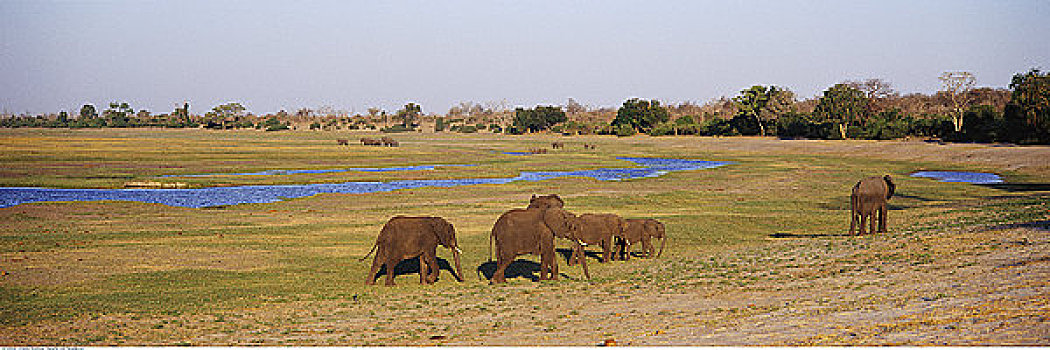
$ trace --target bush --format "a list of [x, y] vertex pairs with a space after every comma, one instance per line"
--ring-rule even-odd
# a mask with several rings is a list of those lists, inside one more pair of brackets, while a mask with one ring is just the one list
[[632, 136], [636, 134], [635, 129], [631, 125], [625, 124], [621, 124], [616, 126], [614, 131], [616, 136], [623, 137]]
[[398, 133], [415, 131], [416, 130], [412, 127], [403, 125], [394, 125], [389, 127], [381, 129], [380, 131], [384, 133]]

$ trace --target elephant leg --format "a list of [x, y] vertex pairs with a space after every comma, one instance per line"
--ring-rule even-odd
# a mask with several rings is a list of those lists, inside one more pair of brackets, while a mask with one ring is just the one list
[[858, 214], [854, 211], [851, 210], [851, 214], [850, 227], [849, 235], [855, 235], [858, 218]]
[[874, 234], [876, 233], [877, 221], [876, 213], [877, 215], [878, 210], [876, 209], [871, 212], [870, 217], [869, 232], [870, 234]]
[[860, 213], [859, 216], [859, 235], [865, 235], [865, 228], [867, 223], [867, 219], [868, 215], [865, 213]]
[[492, 278], [491, 283], [506, 283], [505, 272], [513, 258], [514, 257], [508, 258], [501, 255], [497, 255], [497, 267], [494, 273]]
[[382, 261], [379, 253], [377, 253], [372, 265], [370, 271], [366, 280], [366, 285], [374, 285], [375, 281], [378, 277], [377, 275], [381, 266], [382, 266]]
[[427, 279], [428, 283], [432, 283], [436, 282], [439, 276], [440, 272], [440, 267], [437, 261], [436, 256], [436, 250], [424, 255], [428, 256], [427, 257], [427, 264], [429, 268], [429, 275]]
[[428, 267], [426, 263], [425, 254], [421, 254], [418, 258], [419, 266], [419, 270], [420, 284], [426, 284], [426, 277], [428, 274]]
[[[581, 265], [584, 272], [585, 277], [590, 280], [590, 277], [588, 269], [586, 264], [586, 260], [585, 259], [581, 261]], [[583, 248], [583, 247], [578, 241], [575, 248], [581, 250], [582, 252]]]
[[573, 266], [575, 265], [577, 261], [576, 262], [578, 252], [576, 248], [574, 247], [570, 256], [567, 262], [568, 267], [569, 266]]
[[603, 240], [602, 245], [603, 252], [602, 259], [602, 263], [606, 263], [610, 262], [612, 255], [612, 249], [611, 238]]
[[385, 264], [387, 269], [386, 282], [385, 284], [388, 286], [394, 286], [395, 268], [398, 262], [394, 259], [390, 259], [388, 258]]
[[625, 244], [624, 247], [624, 251], [623, 260], [625, 261], [629, 261], [631, 256], [631, 242], [624, 240]]
[[552, 279], [557, 280], [559, 279], [558, 262], [556, 258], [556, 256], [552, 248], [552, 253], [551, 251], [549, 262], [550, 260], [552, 275]]
[[886, 229], [887, 224], [886, 219], [887, 210], [887, 206], [888, 205], [884, 204], [880, 207], [878, 214], [879, 212], [879, 227], [878, 232], [887, 232], [887, 227]]

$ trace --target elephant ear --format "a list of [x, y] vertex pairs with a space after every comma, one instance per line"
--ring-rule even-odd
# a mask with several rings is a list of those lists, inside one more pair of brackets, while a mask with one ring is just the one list
[[890, 176], [891, 175], [884, 175], [883, 179], [887, 186], [887, 191], [886, 198], [887, 200], [891, 199], [895, 192], [896, 187]]
[[452, 247], [454, 246], [453, 242], [455, 241], [454, 236], [455, 235], [453, 226], [448, 222], [442, 218], [438, 217], [434, 217], [431, 221], [431, 224], [433, 231], [436, 235], [440, 244], [447, 247]]

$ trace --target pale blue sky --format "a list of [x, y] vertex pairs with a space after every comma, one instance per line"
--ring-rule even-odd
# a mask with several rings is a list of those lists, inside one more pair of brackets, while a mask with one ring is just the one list
[[979, 86], [1006, 87], [1012, 75], [1036, 67], [1050, 70], [1050, 1], [338, 1], [0, 1], [0, 109], [12, 113], [74, 111], [87, 102], [101, 107], [112, 101], [128, 101], [134, 108], [163, 113], [188, 100], [196, 114], [228, 101], [240, 101], [256, 114], [324, 105], [362, 113], [372, 105], [392, 111], [410, 101], [422, 104], [425, 113], [444, 112], [459, 101], [508, 101], [511, 105], [564, 104], [569, 96], [586, 105], [617, 107], [627, 98], [640, 97], [674, 103], [736, 95], [742, 89], [755, 84], [784, 86], [804, 97], [814, 96], [833, 84], [850, 79], [883, 78], [900, 91], [931, 93], [941, 88], [937, 77], [945, 70], [974, 71]]

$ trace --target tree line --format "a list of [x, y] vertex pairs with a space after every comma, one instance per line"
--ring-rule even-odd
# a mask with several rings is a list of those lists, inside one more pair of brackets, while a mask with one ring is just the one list
[[743, 90], [732, 98], [720, 98], [701, 105], [690, 103], [664, 105], [658, 100], [628, 99], [618, 109], [606, 108], [591, 109], [570, 98], [564, 106], [547, 105], [509, 110], [505, 101], [483, 104], [463, 101], [444, 114], [425, 114], [419, 104], [410, 102], [393, 114], [378, 108], [369, 108], [367, 114], [354, 114], [324, 106], [316, 110], [304, 108], [292, 113], [282, 111], [257, 117], [240, 103], [232, 102], [216, 106], [203, 115], [191, 115], [188, 102], [168, 113], [155, 115], [145, 110], [136, 111], [125, 102], [112, 102], [101, 113], [91, 104], [84, 105], [74, 117], [64, 112], [46, 115], [7, 115], [0, 119], [0, 127], [100, 128], [152, 127], [230, 129], [250, 128], [273, 131], [302, 127], [312, 130], [346, 130], [365, 129], [395, 132], [421, 131], [426, 123], [435, 132], [487, 132], [515, 134], [550, 132], [566, 134], [602, 134], [628, 136], [640, 133], [656, 136], [674, 135], [727, 136], [774, 136], [784, 138], [838, 139], [893, 139], [907, 137], [939, 138], [948, 141], [1035, 143], [1050, 144], [1050, 74], [1034, 69], [1013, 76], [1008, 89], [976, 88], [974, 74], [967, 72], [946, 72], [940, 76], [943, 89], [931, 95], [919, 94], [900, 95], [888, 82], [878, 79], [845, 82], [833, 85], [814, 98], [799, 101], [793, 92], [785, 87], [757, 85]]

